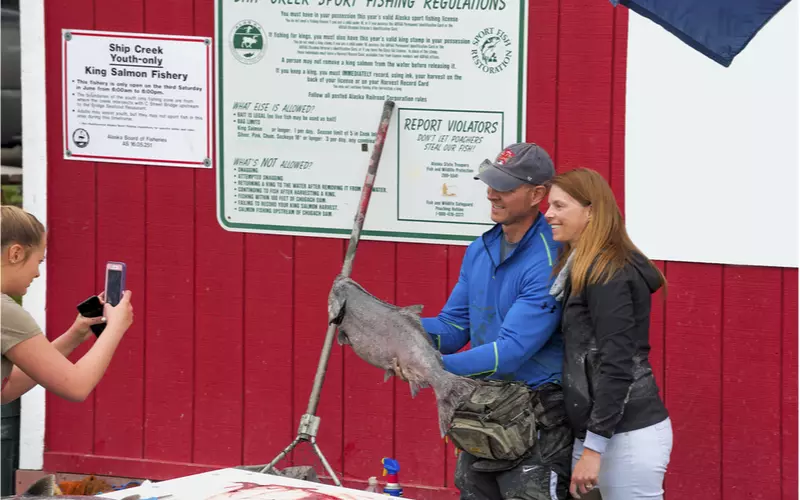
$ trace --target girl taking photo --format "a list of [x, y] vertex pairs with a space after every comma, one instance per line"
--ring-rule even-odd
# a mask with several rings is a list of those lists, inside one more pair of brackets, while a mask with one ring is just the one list
[[[101, 380], [119, 343], [133, 321], [133, 311], [130, 300], [131, 293], [126, 291], [116, 308], [104, 302], [104, 318], [85, 318], [79, 315], [67, 331], [52, 342], [47, 339], [30, 314], [12, 299], [10, 295], [23, 296], [34, 279], [39, 276], [39, 267], [44, 259], [46, 247], [46, 233], [42, 224], [32, 215], [15, 206], [2, 206], [0, 216], [2, 254], [0, 258], [2, 285], [0, 320], [2, 347], [2, 389], [0, 393], [0, 403], [5, 404], [18, 398], [37, 384], [69, 401], [83, 401]], [[75, 348], [93, 336], [89, 326], [105, 321], [108, 325], [88, 352], [75, 365], [67, 358]]]
[[590, 169], [576, 169], [557, 176], [552, 181], [546, 218], [552, 228], [554, 240], [562, 242], [563, 246], [554, 272], [556, 276], [551, 292], [563, 303], [562, 329], [565, 341], [564, 390], [566, 410], [575, 435], [570, 493], [576, 498], [598, 488], [604, 500], [662, 499], [664, 477], [672, 449], [672, 428], [668, 413], [661, 399], [648, 357], [651, 295], [665, 284], [664, 276], [633, 244], [627, 233], [612, 191], [601, 175]]

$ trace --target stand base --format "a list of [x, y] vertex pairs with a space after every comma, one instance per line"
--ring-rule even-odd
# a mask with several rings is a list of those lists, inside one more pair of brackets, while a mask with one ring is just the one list
[[290, 445], [289, 445], [277, 456], [268, 464], [261, 468], [259, 472], [264, 473], [272, 469], [276, 464], [287, 456], [296, 446], [302, 442], [309, 442], [322, 463], [326, 471], [330, 476], [336, 486], [341, 486], [341, 483], [316, 442], [316, 437], [320, 424], [320, 417], [309, 414], [304, 414], [301, 418], [298, 430], [298, 435]]

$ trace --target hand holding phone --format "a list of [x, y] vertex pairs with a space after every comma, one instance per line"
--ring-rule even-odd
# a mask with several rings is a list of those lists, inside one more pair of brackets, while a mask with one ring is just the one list
[[111, 261], [106, 264], [106, 284], [104, 293], [106, 302], [105, 313], [108, 324], [121, 327], [126, 331], [133, 322], [133, 310], [130, 300], [131, 292], [125, 290], [126, 276], [126, 264], [123, 262], [115, 262]]
[[[93, 296], [80, 303], [77, 307], [77, 309], [80, 315], [88, 318], [103, 317], [104, 309], [103, 304], [98, 296]], [[95, 335], [95, 336], [99, 337], [107, 325], [103, 323], [91, 325], [90, 328]]]
[[[125, 290], [126, 268], [125, 263], [119, 262], [107, 262], [105, 272], [105, 291], [101, 294], [104, 298], [105, 302], [113, 306], [117, 306], [122, 299]], [[104, 315], [104, 302], [97, 296], [93, 296], [80, 303], [77, 307], [79, 313], [83, 316], [89, 318], [100, 317]], [[106, 323], [102, 323], [89, 326], [94, 333], [98, 338], [106, 327]]]
[[122, 298], [117, 306], [112, 306], [107, 302], [104, 307], [104, 312], [108, 325], [115, 328], [120, 328], [126, 332], [133, 322], [133, 308], [131, 302], [131, 291], [127, 290], [122, 294]]

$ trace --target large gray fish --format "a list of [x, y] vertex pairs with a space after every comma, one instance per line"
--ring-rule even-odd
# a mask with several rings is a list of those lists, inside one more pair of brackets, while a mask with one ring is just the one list
[[[106, 497], [91, 495], [61, 495], [54, 475], [50, 474], [43, 477], [35, 482], [22, 493], [18, 495], [1, 497], [5, 499], [36, 500], [38, 499], [53, 498], [71, 500], [101, 499]], [[127, 496], [121, 500], [140, 500], [140, 495], [136, 494]]]
[[366, 362], [385, 371], [384, 381], [394, 375], [393, 365], [394, 359], [410, 383], [412, 397], [416, 396], [421, 388], [432, 387], [437, 400], [440, 431], [443, 438], [449, 428], [455, 409], [472, 394], [477, 385], [477, 381], [447, 372], [429, 336], [424, 330], [419, 317], [422, 311], [422, 305], [399, 307], [376, 298], [352, 279], [340, 275], [335, 278], [328, 301], [329, 324], [336, 324], [338, 328], [337, 342], [341, 345], [350, 345], [355, 353]]

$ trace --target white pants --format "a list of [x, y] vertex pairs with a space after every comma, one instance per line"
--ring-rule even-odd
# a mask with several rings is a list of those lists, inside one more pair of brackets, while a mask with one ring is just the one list
[[[604, 500], [637, 500], [648, 499], [663, 500], [663, 481], [672, 450], [673, 440], [671, 421], [667, 418], [660, 423], [634, 431], [616, 434], [611, 439], [601, 460], [601, 468], [597, 486]], [[583, 451], [583, 441], [574, 439], [572, 467], [574, 468]]]

